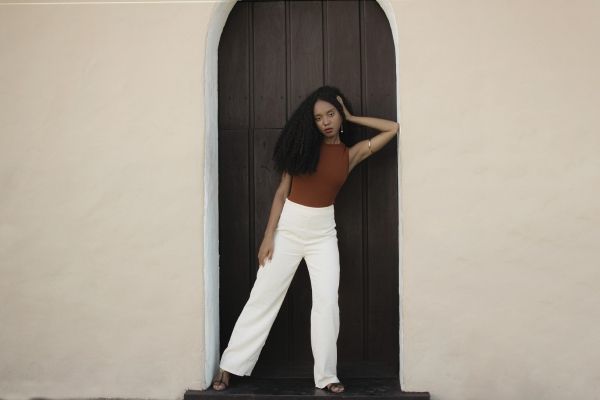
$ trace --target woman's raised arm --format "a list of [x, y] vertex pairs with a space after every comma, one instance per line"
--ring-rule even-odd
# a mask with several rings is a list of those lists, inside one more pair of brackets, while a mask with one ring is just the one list
[[381, 132], [369, 139], [360, 141], [354, 145], [349, 150], [349, 156], [350, 160], [349, 171], [362, 161], [382, 148], [398, 133], [400, 126], [397, 122], [380, 118], [361, 116], [355, 116], [350, 113], [345, 106], [342, 99], [338, 96], [337, 98], [343, 108], [347, 120], [350, 122], [379, 130]]

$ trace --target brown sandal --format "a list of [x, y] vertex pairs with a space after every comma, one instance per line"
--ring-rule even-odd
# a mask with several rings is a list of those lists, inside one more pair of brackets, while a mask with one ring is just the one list
[[219, 391], [227, 389], [229, 385], [228, 383], [231, 378], [231, 374], [229, 372], [229, 378], [227, 382], [223, 380], [223, 376], [224, 376], [226, 371], [222, 369], [220, 369], [218, 374], [216, 378], [213, 380], [212, 385], [213, 389]]
[[[340, 393], [344, 391], [345, 390], [344, 385], [340, 382], [329, 383], [326, 387], [325, 387], [322, 389], [333, 393]], [[341, 388], [341, 390], [333, 390], [333, 388]]]

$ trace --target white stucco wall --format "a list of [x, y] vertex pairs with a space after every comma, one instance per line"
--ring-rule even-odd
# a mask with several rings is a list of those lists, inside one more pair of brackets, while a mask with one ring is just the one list
[[[215, 131], [216, 47], [221, 21], [231, 5], [224, 2], [39, 2], [19, 5], [0, 1], [0, 397], [4, 399], [90, 397], [180, 398], [187, 388], [206, 388], [217, 358], [214, 295], [217, 266], [216, 242], [206, 237], [215, 233], [214, 168]], [[600, 300], [599, 240], [600, 120], [598, 116], [600, 56], [593, 42], [599, 35], [600, 4], [595, 1], [406, 0], [380, 2], [391, 22], [397, 44], [400, 130], [402, 347], [401, 377], [405, 390], [430, 391], [433, 399], [527, 399], [600, 398], [600, 324], [595, 316]]]
[[600, 2], [543, 0], [464, 1], [399, 1], [394, 3], [399, 31], [401, 106], [403, 118], [402, 143], [402, 190], [404, 213], [403, 303], [404, 323], [404, 376], [407, 389], [428, 390], [438, 399], [600, 399], [600, 322], [597, 317], [600, 304], [600, 156], [600, 79], [600, 53], [595, 42], [600, 35]]
[[28, 5], [0, 5], [0, 322], [0, 399], [21, 399], [37, 396], [53, 398], [81, 397], [180, 398], [187, 388], [200, 388], [204, 383], [203, 233], [204, 99], [203, 74], [206, 28], [214, 3], [144, 3], [92, 2], [88, 3]]

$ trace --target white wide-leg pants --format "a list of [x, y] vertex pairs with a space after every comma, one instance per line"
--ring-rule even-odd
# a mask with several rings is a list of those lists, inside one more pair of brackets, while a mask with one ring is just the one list
[[250, 375], [256, 363], [300, 261], [304, 257], [308, 268], [312, 290], [311, 329], [311, 346], [314, 359], [314, 381], [316, 387], [323, 388], [329, 383], [340, 382], [337, 376], [337, 341], [339, 330], [338, 290], [340, 269], [337, 234], [334, 216], [334, 205], [323, 207], [308, 207], [286, 199], [274, 236], [274, 246], [272, 259], [259, 267], [256, 279], [248, 299], [234, 326], [228, 345], [221, 357], [220, 368], [239, 376]]

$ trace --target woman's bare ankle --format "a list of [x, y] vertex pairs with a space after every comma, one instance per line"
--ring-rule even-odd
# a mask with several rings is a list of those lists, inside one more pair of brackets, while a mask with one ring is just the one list
[[213, 389], [218, 390], [218, 391], [226, 389], [229, 385], [230, 377], [230, 373], [227, 371], [221, 368], [219, 368], [219, 370], [216, 375], [213, 381], [212, 385]]

